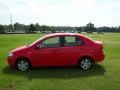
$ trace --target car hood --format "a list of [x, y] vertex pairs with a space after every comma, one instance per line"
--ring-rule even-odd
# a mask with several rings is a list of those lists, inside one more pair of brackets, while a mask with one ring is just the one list
[[29, 46], [26, 45], [22, 46], [12, 50], [12, 52], [15, 52], [28, 49], [28, 47]]

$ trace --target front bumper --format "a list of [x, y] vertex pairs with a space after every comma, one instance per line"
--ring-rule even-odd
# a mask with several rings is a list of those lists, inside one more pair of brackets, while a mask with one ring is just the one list
[[14, 67], [15, 65], [15, 64], [14, 60], [15, 62], [14, 57], [8, 56], [7, 59], [7, 61], [9, 65]]

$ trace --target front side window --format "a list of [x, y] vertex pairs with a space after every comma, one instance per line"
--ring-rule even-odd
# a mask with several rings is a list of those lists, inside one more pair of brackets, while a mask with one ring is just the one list
[[50, 38], [43, 41], [41, 45], [42, 48], [48, 48], [59, 47], [60, 46], [59, 41], [59, 37], [52, 37], [54, 38]]
[[72, 36], [67, 36], [66, 35], [65, 40], [64, 46], [77, 46], [82, 44], [82, 41], [78, 38], [80, 37]]

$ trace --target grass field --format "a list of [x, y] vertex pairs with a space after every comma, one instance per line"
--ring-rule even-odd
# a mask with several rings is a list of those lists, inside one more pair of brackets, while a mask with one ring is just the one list
[[92, 69], [87, 71], [79, 70], [78, 68], [72, 67], [68, 67], [44, 68], [40, 68], [32, 69], [31, 71], [21, 72], [11, 68], [9, 68], [6, 59], [7, 55], [9, 52], [11, 50], [22, 45], [31, 43], [32, 42], [42, 36], [43, 35], [37, 34], [33, 34], [25, 35], [27, 34], [15, 35], [0, 35], [0, 90], [116, 90], [120, 89], [120, 34], [115, 33], [111, 33], [107, 34], [101, 34], [87, 35], [90, 37], [95, 40], [100, 40], [104, 42], [104, 48], [106, 57], [104, 61], [95, 65]]

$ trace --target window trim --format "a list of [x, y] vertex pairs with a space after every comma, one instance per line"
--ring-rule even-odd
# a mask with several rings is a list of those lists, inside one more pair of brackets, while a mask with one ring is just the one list
[[[81, 46], [84, 44], [83, 40], [78, 36], [72, 36], [66, 35], [68, 36], [56, 36], [48, 38], [47, 38], [41, 41], [41, 43], [38, 44], [40, 46], [40, 44], [42, 44], [43, 41], [44, 41], [51, 38], [59, 37], [59, 44], [61, 44], [57, 47], [40, 47], [38, 48], [43, 49], [55, 48], [68, 47]], [[65, 46], [65, 37], [74, 37], [79, 39], [80, 41], [81, 39], [81, 45], [75, 45], [69, 46]]]
[[[58, 37], [59, 39], [58, 44], [62, 43], [61, 42], [61, 36], [56, 36], [48, 38], [47, 38], [43, 40], [42, 41], [41, 43], [37, 45], [41, 46], [39, 45], [43, 43], [42, 42], [44, 42], [44, 41], [49, 39]], [[57, 47], [58, 46], [54, 47], [40, 47], [40, 49], [44, 49], [53, 48], [60, 48], [62, 46], [60, 45]]]
[[[64, 41], [63, 44], [64, 42], [63, 47], [71, 47], [78, 46], [82, 46], [84, 44], [83, 40], [81, 40], [79, 36], [62, 36], [64, 37]], [[82, 42], [80, 43], [82, 44], [78, 45], [66, 46], [65, 45], [65, 37], [75, 37], [75, 39], [77, 38]]]

